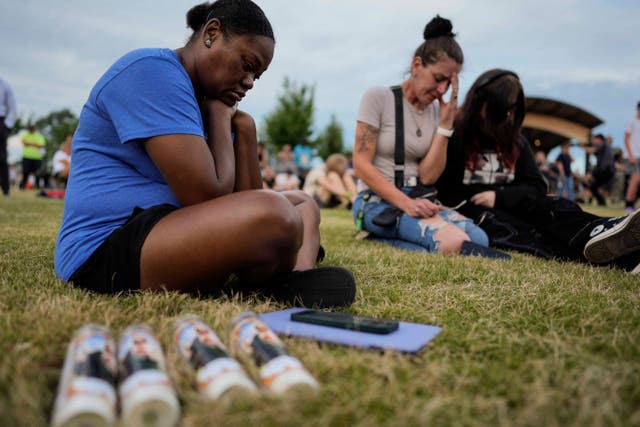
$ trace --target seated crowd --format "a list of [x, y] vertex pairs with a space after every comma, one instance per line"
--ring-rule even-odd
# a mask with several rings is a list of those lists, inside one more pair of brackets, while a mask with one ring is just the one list
[[[320, 207], [351, 206], [358, 236], [413, 251], [509, 258], [501, 249], [517, 250], [549, 258], [640, 269], [640, 210], [618, 219], [589, 214], [568, 198], [548, 196], [548, 185], [536, 164], [531, 147], [521, 132], [525, 112], [524, 91], [518, 76], [510, 70], [494, 69], [479, 75], [459, 106], [458, 77], [465, 59], [449, 20], [437, 16], [426, 25], [421, 42], [410, 59], [408, 77], [398, 85], [369, 88], [362, 96], [357, 116], [352, 170], [346, 158], [338, 153], [314, 164], [314, 150], [306, 143], [283, 146], [273, 164], [264, 145], [257, 142], [256, 124], [250, 115], [238, 109], [238, 100], [253, 88], [254, 81], [268, 69], [274, 52], [274, 31], [261, 9], [250, 0], [220, 1], [194, 6], [187, 14], [187, 23], [194, 33], [180, 49], [139, 49], [123, 55], [96, 83], [83, 110], [73, 141], [73, 162], [54, 259], [57, 276], [81, 288], [111, 294], [132, 290], [177, 290], [185, 292], [208, 292], [228, 285], [230, 277], [249, 288], [283, 301], [306, 305], [335, 306], [352, 304], [356, 294], [354, 277], [345, 267], [316, 267], [325, 254], [320, 242]], [[569, 167], [557, 175], [566, 184]], [[250, 58], [239, 68], [236, 57]]]

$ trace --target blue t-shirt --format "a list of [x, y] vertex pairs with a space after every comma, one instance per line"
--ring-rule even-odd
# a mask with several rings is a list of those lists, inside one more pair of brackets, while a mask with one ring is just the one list
[[164, 203], [181, 206], [144, 147], [143, 140], [159, 135], [176, 134], [191, 134], [204, 137], [202, 118], [190, 79], [176, 53], [169, 49], [140, 49], [127, 54], [117, 61], [96, 83], [81, 113], [78, 129], [74, 135], [72, 154], [73, 162], [66, 192], [62, 223], [57, 240], [54, 258], [55, 270], [61, 279], [68, 280], [72, 275], [113, 231], [125, 223], [135, 207], [147, 208]]
[[299, 169], [304, 170], [309, 170], [311, 167], [311, 163], [314, 153], [312, 147], [307, 145], [296, 145], [293, 150], [295, 161]]

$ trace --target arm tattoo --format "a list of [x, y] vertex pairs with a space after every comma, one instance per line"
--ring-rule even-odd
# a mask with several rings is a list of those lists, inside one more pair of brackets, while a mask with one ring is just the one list
[[365, 152], [369, 150], [368, 144], [372, 144], [375, 145], [380, 130], [368, 124], [362, 123], [362, 128], [358, 149], [359, 153]]

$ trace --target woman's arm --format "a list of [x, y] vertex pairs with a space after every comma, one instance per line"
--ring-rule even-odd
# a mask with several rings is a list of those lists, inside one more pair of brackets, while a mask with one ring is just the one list
[[[419, 177], [421, 182], [425, 185], [430, 185], [435, 183], [442, 173], [445, 167], [447, 159], [447, 149], [449, 138], [436, 132], [432, 139], [430, 147], [426, 155], [419, 163]], [[442, 96], [438, 98], [440, 109], [440, 121], [439, 126], [446, 130], [452, 130], [457, 108], [457, 101], [459, 82], [457, 73], [454, 73], [451, 78], [451, 92], [449, 102], [445, 102]]]
[[433, 138], [429, 150], [423, 159], [420, 161], [418, 170], [421, 183], [425, 185], [431, 185], [436, 182], [444, 170], [447, 160], [447, 148], [449, 138], [436, 133]]
[[364, 182], [379, 196], [411, 216], [418, 217], [428, 217], [432, 216], [440, 210], [438, 206], [424, 199], [414, 200], [410, 198], [389, 182], [386, 179], [378, 169], [373, 165], [379, 133], [379, 129], [371, 125], [361, 122], [357, 122], [356, 133], [356, 138], [353, 155], [353, 162], [356, 176]]
[[159, 169], [180, 203], [185, 206], [200, 203], [232, 192], [235, 184], [235, 167], [234, 150], [231, 138], [231, 120], [235, 112], [235, 107], [229, 107], [219, 101], [206, 101], [204, 107], [205, 115], [208, 119], [208, 142], [196, 135], [180, 134], [163, 135], [150, 138], [144, 142], [146, 151]]
[[[237, 111], [231, 120], [232, 124], [232, 128], [235, 135], [234, 149], [235, 159], [235, 183], [234, 192], [262, 188], [262, 180], [257, 153], [257, 134], [254, 119], [248, 114], [242, 111]], [[263, 153], [263, 160], [266, 155], [266, 149]]]

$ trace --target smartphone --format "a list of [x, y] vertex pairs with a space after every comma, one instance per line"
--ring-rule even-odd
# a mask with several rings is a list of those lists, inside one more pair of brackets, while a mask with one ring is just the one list
[[347, 313], [333, 312], [309, 309], [311, 310], [305, 310], [291, 314], [291, 320], [297, 322], [308, 323], [351, 330], [380, 334], [388, 334], [397, 330], [400, 322], [393, 320], [358, 316]]

